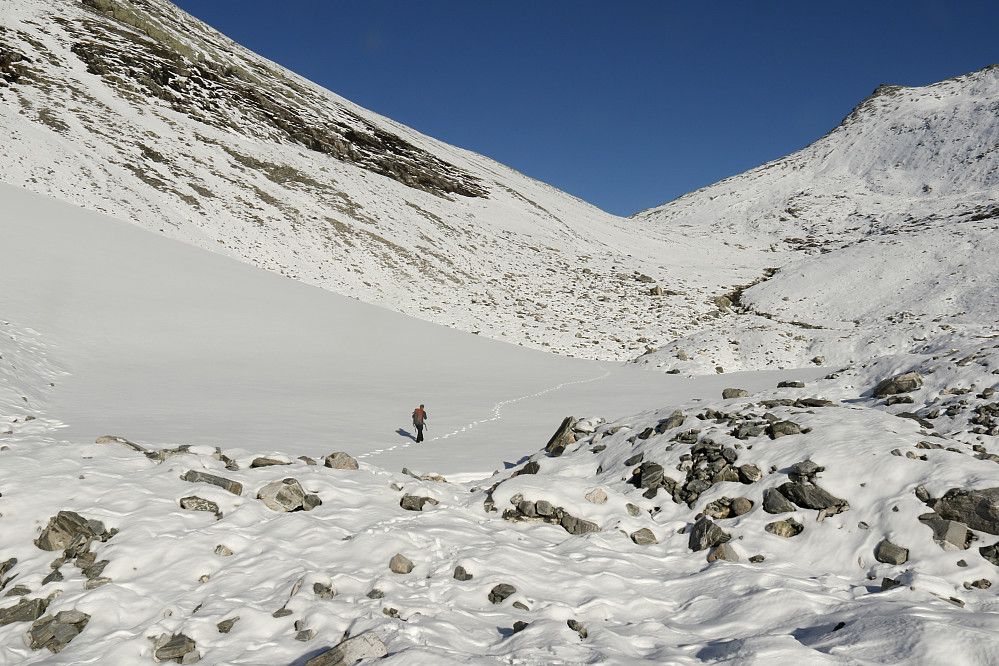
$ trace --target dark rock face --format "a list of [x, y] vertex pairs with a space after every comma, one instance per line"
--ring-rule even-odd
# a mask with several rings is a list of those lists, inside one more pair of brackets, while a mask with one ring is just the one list
[[971, 529], [986, 532], [990, 534], [999, 535], [999, 487], [974, 490], [967, 490], [955, 488], [949, 490], [932, 504], [932, 509], [944, 519], [956, 521], [962, 523]]
[[473, 575], [467, 572], [463, 566], [458, 565], [455, 569], [453, 575], [455, 580], [464, 581], [473, 580]]
[[799, 482], [787, 482], [776, 489], [792, 503], [803, 508], [821, 510], [826, 510], [827, 514], [837, 513], [849, 509], [849, 503], [845, 500], [838, 498], [816, 485]]

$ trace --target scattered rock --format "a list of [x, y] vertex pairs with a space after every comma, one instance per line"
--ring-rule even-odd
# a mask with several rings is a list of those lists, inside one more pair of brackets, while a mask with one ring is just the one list
[[504, 583], [494, 586], [488, 595], [489, 601], [494, 604], [499, 604], [516, 592], [516, 588], [512, 585]]
[[739, 516], [746, 514], [753, 508], [753, 502], [747, 498], [739, 497], [732, 500], [730, 507], [731, 507], [732, 515]]
[[968, 528], [989, 533], [995, 535], [999, 535], [999, 487], [974, 490], [967, 490], [955, 488], [948, 490], [943, 496], [932, 503], [933, 510], [943, 518], [948, 520], [952, 520], [965, 524]]
[[354, 637], [349, 638], [306, 662], [304, 666], [350, 666], [364, 658], [378, 659], [388, 654], [385, 645], [375, 632], [369, 631]]
[[234, 616], [234, 617], [226, 619], [216, 624], [219, 633], [228, 634], [231, 630], [233, 626], [236, 622], [240, 620], [240, 616]]
[[931, 528], [933, 532], [933, 539], [943, 550], [950, 551], [964, 550], [968, 548], [972, 539], [972, 535], [967, 526], [957, 521], [942, 519], [935, 513], [920, 515], [919, 520]]
[[356, 460], [345, 452], [336, 452], [325, 457], [324, 464], [327, 468], [346, 470], [358, 470], [359, 466]]
[[630, 535], [631, 540], [638, 545], [644, 545], [657, 544], [658, 541], [653, 532], [648, 528], [641, 528]]
[[76, 610], [66, 610], [58, 613], [54, 616], [46, 616], [39, 619], [34, 622], [28, 632], [29, 647], [33, 650], [48, 649], [54, 653], [58, 653], [83, 631], [90, 619], [90, 615]]
[[783, 484], [776, 489], [791, 502], [802, 508], [821, 510], [825, 510], [826, 516], [849, 510], [849, 503], [845, 500], [836, 497], [815, 484], [790, 481]]
[[768, 489], [764, 495], [763, 510], [768, 513], [775, 514], [793, 512], [795, 509], [794, 505], [777, 489]]
[[790, 538], [802, 533], [804, 526], [793, 518], [787, 519], [770, 523], [765, 526], [765, 531], [772, 534], [786, 538]]
[[607, 502], [608, 496], [606, 492], [601, 488], [597, 488], [586, 494], [585, 499], [590, 502], [596, 504], [603, 504]]
[[257, 468], [293, 464], [289, 462], [265, 457], [258, 457], [253, 460], [250, 465], [250, 468]]
[[731, 536], [715, 524], [710, 518], [702, 517], [696, 522], [691, 530], [688, 545], [691, 550], [695, 552], [703, 550], [726, 542], [730, 540]]
[[30, 599], [22, 599], [15, 605], [4, 608], [0, 608], [0, 627], [16, 622], [34, 621], [42, 616], [47, 608], [52, 598], [52, 597], [44, 599], [40, 598]]
[[759, 467], [754, 464], [745, 464], [737, 468], [740, 482], [746, 484], [754, 483], [761, 480], [763, 478], [763, 474]]
[[170, 635], [164, 633], [158, 638], [154, 640], [153, 659], [157, 662], [171, 661], [182, 664], [194, 663], [200, 660], [200, 656], [197, 652], [195, 642], [183, 633]]
[[407, 574], [411, 572], [415, 566], [413, 562], [401, 554], [396, 554], [390, 561], [389, 565], [391, 571], [397, 574]]
[[773, 423], [768, 426], [766, 431], [772, 440], [783, 436], [799, 434], [802, 432], [801, 426], [791, 421], [779, 421]]
[[235, 495], [241, 495], [243, 490], [242, 484], [225, 478], [197, 470], [188, 470], [180, 479], [193, 483], [198, 482], [207, 483], [221, 488]]
[[400, 506], [404, 509], [410, 511], [421, 511], [426, 504], [437, 505], [439, 504], [438, 500], [428, 497], [416, 496], [405, 494], [400, 501]]
[[461, 581], [467, 581], [473, 579], [473, 575], [467, 572], [463, 566], [459, 565], [455, 569], [453, 575], [454, 579]]
[[575, 535], [579, 535], [591, 532], [597, 532], [601, 531], [600, 526], [596, 523], [575, 517], [567, 513], [563, 513], [561, 518], [560, 523], [565, 530], [571, 534]]
[[777, 384], [777, 388], [804, 388], [805, 384], [800, 381], [782, 381]]
[[882, 398], [890, 395], [911, 392], [919, 389], [922, 385], [923, 376], [918, 372], [913, 371], [883, 380], [877, 384], [873, 392], [873, 398]]
[[722, 394], [722, 399], [731, 399], [747, 397], [749, 394], [747, 390], [735, 388], [724, 388]]
[[324, 584], [319, 582], [313, 583], [313, 593], [319, 598], [325, 600], [331, 600], [336, 594], [336, 592], [331, 585]]
[[900, 565], [905, 563], [908, 559], [908, 549], [899, 546], [885, 539], [877, 545], [875, 552], [875, 559], [880, 562], [895, 565]]
[[233, 556], [233, 551], [226, 546], [221, 544], [218, 544], [214, 552], [217, 556], [224, 557]]
[[587, 639], [588, 633], [584, 626], [575, 619], [567, 619], [567, 625], [571, 630], [576, 631], [581, 639]]
[[306, 493], [299, 482], [293, 478], [288, 478], [267, 484], [258, 491], [257, 496], [265, 505], [272, 510], [280, 512], [288, 512], [302, 510], [308, 511], [323, 503], [316, 495]]
[[733, 547], [728, 543], [723, 543], [716, 548], [708, 555], [707, 560], [710, 563], [719, 560], [723, 560], [731, 562], [738, 562], [740, 558]]
[[545, 447], [545, 451], [553, 457], [561, 456], [565, 449], [568, 445], [575, 442], [575, 437], [573, 431], [577, 421], [574, 417], [567, 416], [562, 422]]
[[66, 549], [73, 543], [75, 552], [83, 552], [89, 549], [89, 545], [93, 540], [106, 541], [115, 535], [116, 531], [107, 531], [102, 522], [95, 520], [89, 520], [72, 511], [61, 511], [51, 519], [40, 535], [34, 542], [37, 547], [46, 551], [54, 551]]
[[195, 496], [191, 496], [180, 499], [180, 505], [182, 509], [193, 511], [203, 511], [213, 513], [217, 519], [221, 519], [222, 513], [217, 503], [212, 501]]

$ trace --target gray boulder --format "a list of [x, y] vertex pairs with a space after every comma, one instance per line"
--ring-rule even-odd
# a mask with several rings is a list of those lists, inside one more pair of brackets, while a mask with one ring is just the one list
[[212, 501], [195, 496], [191, 496], [180, 499], [180, 505], [182, 509], [193, 511], [203, 511], [213, 513], [218, 520], [222, 517], [222, 513], [217, 503]]
[[786, 538], [790, 538], [802, 533], [804, 526], [793, 518], [789, 518], [786, 520], [778, 521], [767, 524], [764, 529], [769, 533]]
[[496, 585], [492, 588], [488, 596], [489, 601], [494, 604], [499, 604], [516, 592], [516, 588], [512, 585], [504, 583]]
[[932, 503], [933, 510], [943, 518], [949, 520], [953, 520], [964, 524], [971, 529], [985, 532], [995, 535], [999, 535], [999, 487], [974, 490], [950, 489], [943, 496]]
[[575, 517], [563, 512], [560, 522], [561, 526], [569, 533], [575, 535], [579, 535], [591, 532], [597, 532], [601, 531], [600, 526], [596, 523]]
[[154, 661], [159, 662], [170, 661], [182, 664], [194, 663], [200, 660], [200, 656], [196, 650], [196, 642], [183, 633], [170, 635], [164, 633], [154, 641], [153, 656]]
[[350, 666], [363, 659], [378, 659], [387, 655], [387, 650], [384, 644], [374, 631], [369, 631], [357, 636], [349, 638], [306, 662], [304, 666]]
[[972, 536], [966, 525], [956, 521], [942, 519], [935, 513], [921, 515], [918, 519], [933, 530], [933, 539], [943, 550], [952, 551], [964, 550], [969, 547]]
[[421, 511], [426, 504], [436, 505], [440, 503], [437, 500], [429, 497], [416, 496], [405, 494], [400, 501], [400, 506], [404, 509], [410, 511]]
[[802, 508], [821, 510], [826, 510], [826, 515], [830, 515], [850, 509], [849, 504], [846, 500], [834, 496], [817, 485], [798, 482], [787, 482], [778, 487], [778, 491], [791, 502]]
[[773, 440], [783, 436], [799, 434], [802, 432], [801, 427], [797, 424], [791, 421], [778, 421], [769, 425], [767, 429], [767, 433]]
[[336, 452], [326, 457], [324, 463], [326, 467], [334, 469], [349, 470], [358, 470], [359, 466], [356, 460], [345, 452]]
[[905, 563], [908, 559], [908, 549], [899, 546], [885, 539], [878, 544], [875, 550], [875, 559], [880, 562], [895, 565], [900, 565]]
[[289, 465], [293, 463], [272, 458], [264, 457], [258, 457], [253, 460], [250, 465], [251, 469], [274, 466]]
[[34, 622], [28, 632], [29, 647], [33, 650], [48, 649], [54, 653], [58, 653], [70, 643], [86, 626], [91, 616], [78, 610], [66, 610], [58, 613], [54, 616], [47, 616], [39, 619]]
[[881, 398], [896, 394], [911, 392], [919, 389], [922, 385], [923, 376], [918, 372], [913, 371], [883, 380], [877, 384], [873, 392], [873, 398]]
[[101, 541], [105, 541], [113, 536], [115, 532], [108, 532], [100, 521], [87, 519], [72, 511], [59, 511], [49, 522], [40, 535], [34, 542], [37, 547], [46, 551], [52, 551], [63, 550], [75, 542], [79, 545], [85, 543], [86, 547], [74, 549], [82, 552], [88, 549], [91, 542], [96, 539]]
[[723, 399], [730, 399], [746, 397], [749, 395], [748, 391], [743, 389], [733, 388], [727, 388], [723, 389], [722, 396]]
[[733, 547], [728, 543], [723, 543], [716, 548], [708, 555], [707, 560], [709, 563], [721, 560], [732, 562], [738, 562], [740, 558]]
[[242, 484], [216, 475], [209, 474], [199, 470], [190, 470], [180, 477], [183, 480], [194, 483], [207, 483], [221, 488], [235, 495], [241, 495], [243, 490]]
[[402, 554], [396, 554], [390, 561], [389, 565], [392, 572], [398, 574], [407, 574], [411, 572], [415, 566], [414, 563]]
[[638, 545], [644, 545], [657, 544], [658, 541], [653, 532], [648, 528], [641, 528], [630, 535], [631, 540]]
[[697, 552], [726, 542], [730, 540], [731, 536], [725, 532], [709, 518], [702, 516], [694, 525], [689, 536], [688, 545], [692, 551]]
[[763, 510], [768, 513], [773, 514], [786, 513], [794, 511], [795, 507], [788, 500], [778, 489], [769, 489], [765, 494], [763, 504]]
[[306, 492], [295, 478], [287, 478], [282, 480], [273, 482], [264, 486], [258, 491], [257, 496], [269, 509], [280, 512], [288, 512], [305, 509], [306, 501]]
[[562, 422], [545, 447], [545, 451], [553, 457], [561, 456], [567, 446], [575, 442], [574, 430], [577, 420], [573, 417], [567, 416]]
[[473, 579], [473, 575], [467, 572], [467, 570], [463, 566], [459, 565], [455, 568], [453, 575], [454, 579], [460, 581], [467, 581]]
[[0, 608], [0, 627], [16, 622], [21, 622], [34, 621], [42, 616], [50, 603], [51, 597], [44, 599], [39, 598], [33, 599], [22, 599], [15, 605], [4, 608]]

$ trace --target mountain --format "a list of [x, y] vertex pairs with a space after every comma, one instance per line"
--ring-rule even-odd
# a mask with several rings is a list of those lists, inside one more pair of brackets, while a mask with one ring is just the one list
[[[757, 274], [758, 266], [737, 266], [690, 281], [683, 267], [709, 262], [702, 251], [690, 252], [678, 263], [674, 244], [651, 240], [638, 224], [611, 215], [479, 155], [444, 144], [355, 105], [250, 52], [166, 2], [4, 0], [0, 42], [0, 123], [9, 139], [0, 146], [0, 180], [137, 223], [146, 228], [348, 296], [445, 325], [518, 344], [589, 358], [626, 360], [694, 327], [692, 316], [712, 310], [710, 294]], [[684, 294], [674, 303], [648, 296], [656, 285]]]
[[715, 366], [729, 368], [795, 367], [822, 356], [832, 365], [918, 348], [938, 330], [959, 331], [967, 338], [991, 332], [997, 308], [997, 274], [991, 258], [999, 248], [999, 94], [999, 66], [994, 66], [919, 89], [882, 85], [830, 133], [798, 152], [636, 215], [647, 228], [657, 228], [659, 237], [697, 242], [709, 236], [718, 245], [739, 247], [742, 251], [772, 257], [769, 270], [729, 295], [734, 305], [701, 330], [641, 360], [662, 367], [704, 372]]

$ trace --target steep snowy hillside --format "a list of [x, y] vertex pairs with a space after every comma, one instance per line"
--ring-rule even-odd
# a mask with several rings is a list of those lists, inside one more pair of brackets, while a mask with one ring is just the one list
[[649, 235], [694, 243], [707, 236], [719, 243], [771, 256], [771, 270], [760, 276], [761, 285], [729, 294], [734, 306], [699, 332], [641, 360], [698, 373], [719, 365], [727, 369], [801, 365], [818, 356], [834, 364], [918, 348], [927, 336], [943, 328], [974, 337], [995, 321], [999, 275], [994, 259], [999, 243], [999, 65], [922, 88], [881, 86], [832, 132], [801, 151], [635, 216]]
[[361, 108], [244, 49], [163, 0], [84, 0], [80, 1], [0, 0], [0, 180], [141, 224], [147, 228], [340, 293], [449, 326], [524, 345], [598, 359], [629, 359], [697, 326], [696, 318], [714, 310], [713, 295], [753, 278], [761, 268], [756, 257], [719, 263], [701, 248], [678, 257], [673, 244], [644, 237], [631, 224], [485, 158], [439, 142]]

